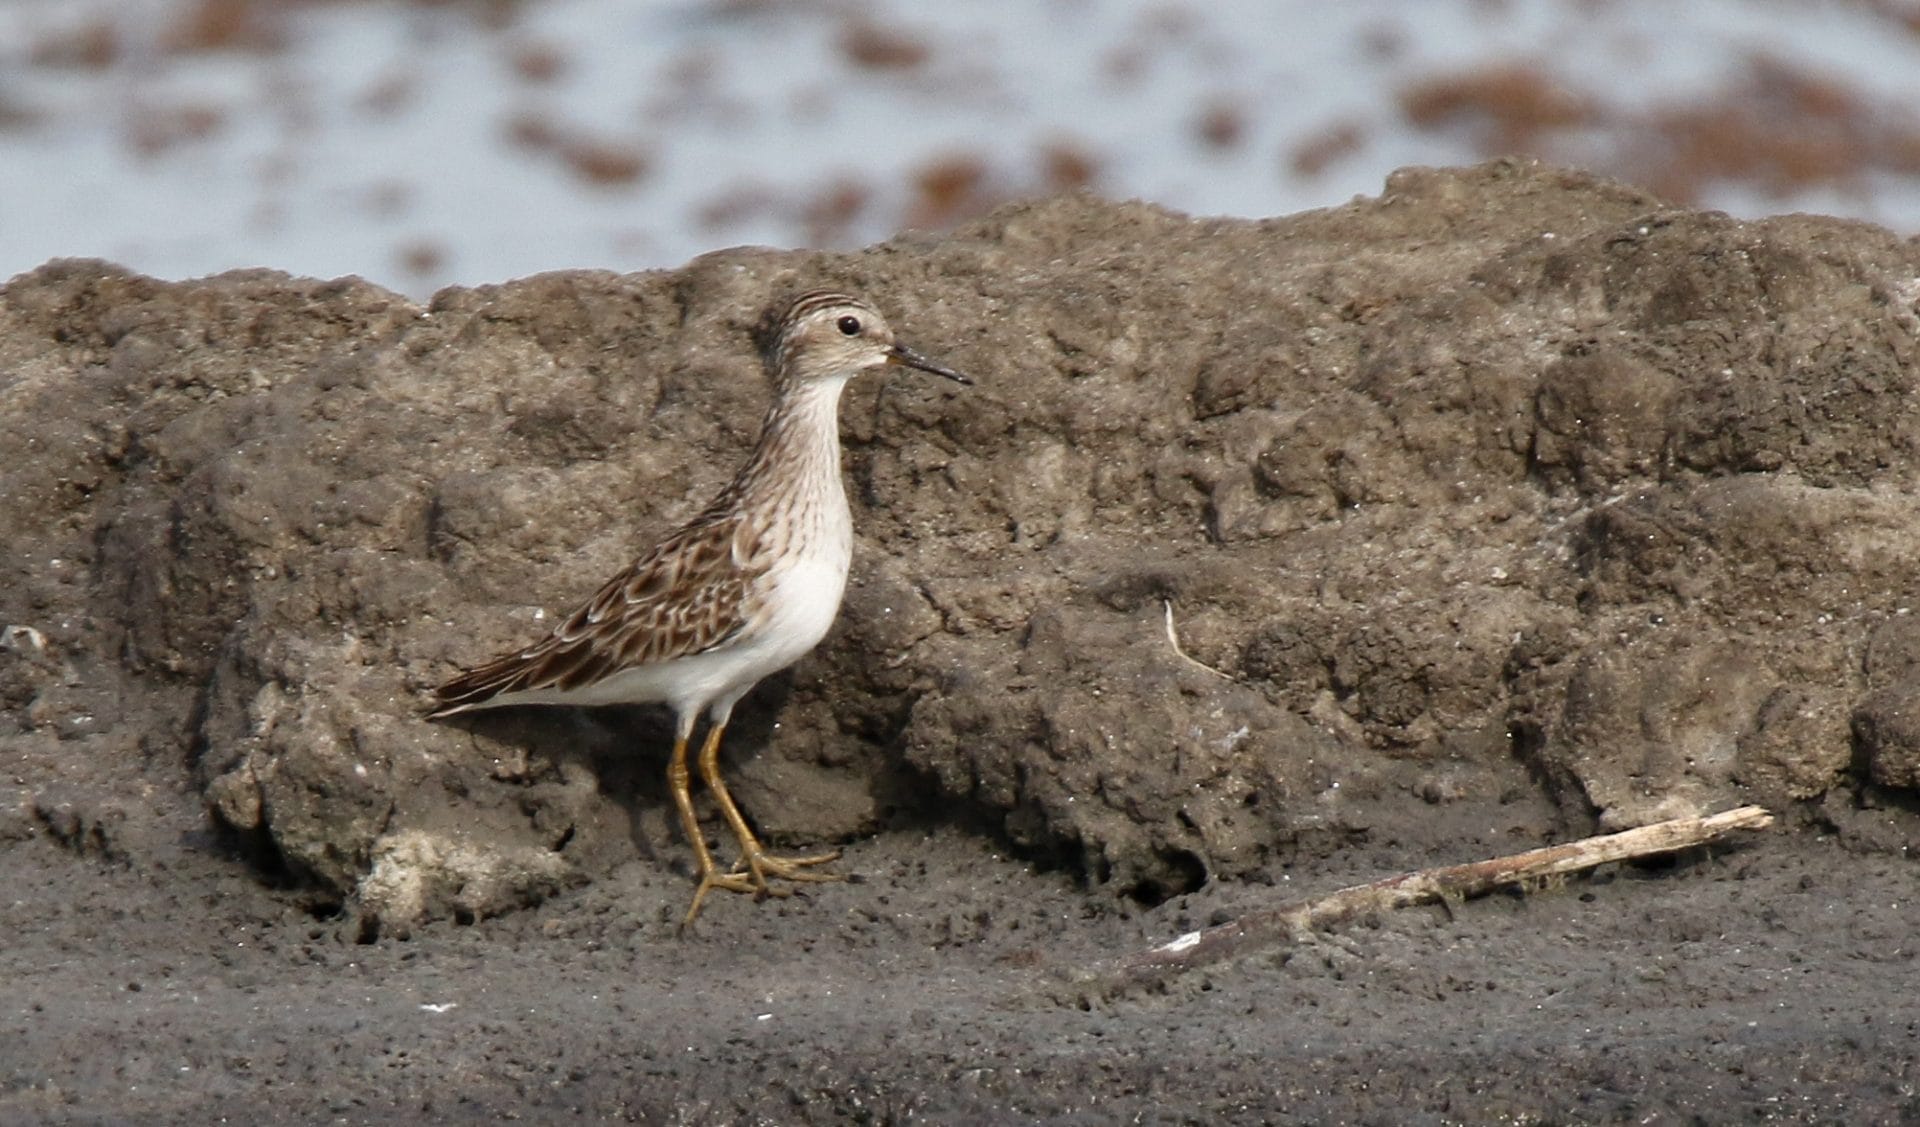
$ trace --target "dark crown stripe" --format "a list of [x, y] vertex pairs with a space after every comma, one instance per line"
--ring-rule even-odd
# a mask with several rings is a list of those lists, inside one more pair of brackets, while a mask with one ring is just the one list
[[851, 295], [841, 292], [821, 290], [809, 292], [798, 297], [789, 305], [782, 319], [785, 324], [790, 326], [823, 309], [845, 306], [867, 309], [866, 303]]
[[839, 291], [817, 290], [801, 294], [782, 306], [771, 306], [753, 329], [753, 337], [763, 357], [777, 370], [784, 368], [788, 359], [787, 351], [793, 343], [790, 335], [798, 325], [821, 310], [850, 306], [871, 312], [871, 307], [857, 297]]

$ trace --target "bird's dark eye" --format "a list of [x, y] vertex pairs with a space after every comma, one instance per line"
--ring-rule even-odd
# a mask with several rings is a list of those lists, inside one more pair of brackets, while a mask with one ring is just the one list
[[837, 324], [838, 329], [845, 335], [850, 337], [858, 335], [862, 328], [861, 322], [857, 317], [850, 315], [839, 317]]

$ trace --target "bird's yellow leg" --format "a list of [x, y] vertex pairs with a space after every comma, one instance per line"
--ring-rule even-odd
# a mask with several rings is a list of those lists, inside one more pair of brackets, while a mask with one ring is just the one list
[[725, 722], [713, 725], [698, 756], [701, 776], [740, 843], [741, 859], [731, 875], [743, 879], [750, 878], [761, 895], [787, 895], [786, 890], [773, 889], [766, 883], [769, 876], [795, 881], [822, 882], [844, 880], [845, 875], [815, 871], [811, 867], [836, 860], [841, 855], [839, 850], [804, 856], [779, 856], [768, 853], [749, 828], [721, 778], [718, 761], [719, 746]]
[[743, 875], [720, 872], [712, 859], [695, 815], [689, 789], [689, 773], [687, 763], [687, 733], [681, 732], [676, 738], [673, 754], [668, 767], [668, 781], [685, 834], [694, 851], [700, 871], [699, 885], [681, 927], [686, 929], [698, 915], [707, 892], [716, 887], [743, 893], [759, 891], [759, 887]]

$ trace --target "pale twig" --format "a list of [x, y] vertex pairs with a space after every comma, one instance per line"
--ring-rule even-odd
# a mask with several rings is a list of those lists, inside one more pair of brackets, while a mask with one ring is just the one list
[[1672, 852], [1709, 842], [1733, 831], [1764, 828], [1773, 822], [1772, 814], [1759, 806], [1746, 806], [1703, 818], [1684, 818], [1482, 861], [1416, 871], [1247, 914], [1231, 922], [1188, 933], [1161, 945], [1123, 957], [1078, 979], [1078, 989], [1098, 996], [1163, 981], [1180, 973], [1266, 948], [1277, 947], [1314, 930], [1353, 919], [1364, 914], [1433, 901], [1451, 905], [1502, 886], [1535, 882], [1593, 868], [1605, 863]]
[[1181, 647], [1175, 629], [1171, 599], [1163, 600], [1165, 615], [1165, 633], [1170, 646], [1175, 654], [1192, 665], [1222, 679], [1232, 681], [1231, 676], [1188, 655]]

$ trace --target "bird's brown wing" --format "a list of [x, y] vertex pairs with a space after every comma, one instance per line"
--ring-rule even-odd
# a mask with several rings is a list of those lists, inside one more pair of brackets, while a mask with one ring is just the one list
[[477, 707], [503, 694], [533, 690], [581, 688], [629, 667], [669, 661], [724, 645], [749, 623], [755, 583], [767, 566], [751, 528], [732, 515], [710, 512], [665, 540], [610, 581], [543, 640], [454, 678], [436, 689], [437, 706], [430, 716], [439, 717]]

